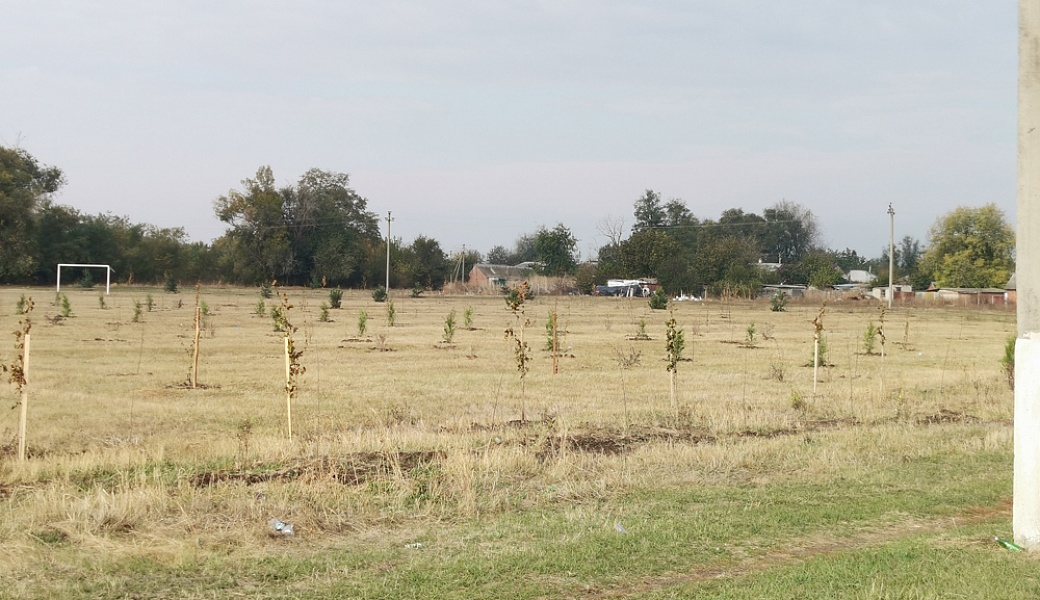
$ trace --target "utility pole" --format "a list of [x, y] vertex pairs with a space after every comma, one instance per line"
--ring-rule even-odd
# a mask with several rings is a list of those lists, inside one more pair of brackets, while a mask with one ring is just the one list
[[1013, 527], [1015, 541], [1029, 550], [1040, 550], [1040, 4], [1033, 0], [1019, 0], [1018, 54], [1019, 60], [1018, 96], [1017, 227], [1016, 233], [1017, 335], [1015, 350], [1013, 442], [1014, 446]]
[[464, 286], [466, 282], [465, 257], [466, 259], [466, 247], [463, 243], [462, 256], [461, 282]]
[[894, 288], [893, 284], [894, 266], [894, 217], [895, 213], [891, 203], [889, 203], [888, 213], [890, 217], [890, 237], [889, 260], [889, 272], [888, 295], [888, 308], [891, 309], [893, 305]]
[[385, 288], [388, 294], [390, 289], [389, 283], [390, 269], [390, 258], [391, 232], [392, 212], [388, 211], [386, 219], [388, 225], [387, 234], [387, 245], [386, 268], [386, 284]]

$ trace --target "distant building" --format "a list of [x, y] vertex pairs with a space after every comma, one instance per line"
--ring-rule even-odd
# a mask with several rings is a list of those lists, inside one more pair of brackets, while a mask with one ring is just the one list
[[[915, 299], [915, 295], [912, 286], [907, 284], [893, 284], [893, 301], [897, 302], [907, 300], [911, 300]], [[888, 302], [888, 286], [874, 286], [871, 291], [871, 296], [880, 300]]]
[[871, 273], [870, 271], [854, 269], [848, 272], [845, 276], [848, 283], [855, 284], [870, 284], [874, 282], [876, 278], [875, 274]]
[[474, 265], [469, 274], [468, 281], [471, 286], [497, 288], [516, 285], [530, 278], [534, 273], [533, 268], [529, 266], [515, 266], [478, 263]]
[[1013, 305], [1017, 304], [1017, 289], [1016, 274], [1012, 274], [1011, 277], [1005, 286], [1005, 302], [1008, 304]]

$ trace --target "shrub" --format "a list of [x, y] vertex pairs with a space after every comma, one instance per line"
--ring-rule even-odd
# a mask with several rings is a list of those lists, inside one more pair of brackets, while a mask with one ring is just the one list
[[665, 310], [668, 306], [668, 297], [662, 289], [659, 289], [650, 296], [649, 303], [650, 308], [654, 310]]
[[267, 312], [264, 300], [263, 298], [260, 298], [254, 308], [254, 314], [258, 316], [265, 316]]
[[133, 311], [132, 322], [136, 323], [141, 321], [141, 317], [143, 312], [143, 307], [142, 302], [136, 299], [133, 299]]
[[62, 317], [67, 318], [71, 317], [72, 313], [71, 306], [69, 299], [66, 294], [62, 294], [60, 302], [61, 306], [61, 310], [60, 312]]
[[473, 329], [473, 307], [468, 307], [464, 309], [463, 317], [464, 321], [464, 327], [467, 329]]
[[358, 337], [364, 337], [367, 329], [367, 322], [368, 316], [366, 310], [361, 310], [358, 317], [357, 324], [358, 333]]
[[270, 316], [273, 322], [274, 331], [279, 332], [284, 332], [283, 325], [284, 319], [282, 307], [277, 305], [270, 308]]
[[788, 300], [787, 294], [783, 291], [779, 290], [772, 296], [770, 304], [770, 310], [774, 312], [781, 312], [785, 311]]
[[152, 312], [154, 308], [154, 300], [152, 294], [147, 294], [145, 302], [147, 312]]
[[744, 345], [748, 348], [754, 348], [756, 345], [756, 333], [757, 331], [754, 323], [750, 323], [746, 329], [746, 333]]
[[270, 299], [273, 295], [272, 285], [266, 281], [261, 283], [259, 287], [261, 297], [264, 299]]
[[386, 310], [387, 322], [389, 327], [394, 327], [396, 323], [396, 312], [393, 300], [390, 298], [388, 298], [386, 304]]
[[[827, 357], [827, 343], [826, 338], [821, 332], [819, 339], [818, 359], [815, 366], [830, 366]], [[807, 366], [814, 366], [813, 364], [812, 355]]]
[[322, 322], [330, 322], [329, 311], [330, 307], [326, 302], [322, 302], [320, 306], [320, 310], [319, 321]]
[[79, 282], [79, 286], [84, 289], [89, 289], [93, 288], [95, 284], [92, 275], [90, 271], [86, 271], [82, 277]]
[[381, 286], [373, 290], [372, 297], [375, 302], [386, 302], [388, 295], [386, 288]]
[[333, 309], [340, 309], [342, 304], [343, 290], [337, 287], [330, 289], [329, 294], [329, 306]]
[[877, 338], [878, 332], [873, 322], [869, 322], [867, 327], [863, 334], [863, 343], [864, 353], [868, 355], [873, 354]]
[[419, 298], [425, 290], [421, 285], [417, 282], [413, 287], [411, 291], [411, 298]]
[[169, 293], [178, 293], [178, 283], [176, 279], [172, 276], [167, 276], [164, 285], [164, 290]]
[[443, 341], [448, 344], [451, 344], [456, 330], [456, 310], [452, 309], [445, 319], [444, 326], [444, 334]]

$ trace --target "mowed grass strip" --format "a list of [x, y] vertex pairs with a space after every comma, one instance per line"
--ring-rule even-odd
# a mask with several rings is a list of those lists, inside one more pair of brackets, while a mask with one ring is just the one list
[[[835, 465], [833, 469], [781, 474], [761, 470], [719, 478], [708, 475], [700, 485], [621, 486], [590, 498], [562, 503], [553, 499], [553, 489], [533, 494], [511, 510], [479, 517], [445, 518], [451, 511], [417, 511], [393, 525], [372, 525], [385, 536], [368, 534], [320, 535], [290, 539], [255, 538], [253, 548], [236, 540], [217, 553], [212, 538], [201, 548], [187, 547], [170, 561], [118, 550], [111, 556], [86, 556], [73, 545], [59, 540], [47, 548], [49, 559], [63, 565], [62, 577], [20, 582], [28, 596], [81, 597], [161, 597], [176, 589], [180, 597], [210, 597], [221, 594], [269, 597], [450, 598], [623, 597], [675, 593], [717, 580], [753, 578], [758, 571], [793, 569], [797, 563], [832, 560], [844, 563], [843, 569], [870, 569], [877, 557], [860, 546], [884, 553], [887, 546], [901, 547], [907, 537], [950, 537], [949, 527], [979, 519], [990, 526], [982, 538], [976, 529], [952, 542], [981, 552], [1004, 551], [981, 543], [1010, 527], [1007, 500], [1011, 492], [1007, 451], [972, 451], [993, 433], [981, 428], [960, 425], [925, 428], [917, 436], [936, 452], [901, 458], [903, 447], [877, 453], [861, 467]], [[833, 433], [808, 446], [801, 439], [778, 442], [777, 452], [821, 453], [847, 433]], [[886, 441], [892, 432], [860, 432], [864, 443]], [[897, 574], [879, 580], [895, 586], [910, 581]], [[116, 545], [128, 532], [109, 536]], [[192, 525], [205, 538], [205, 524]], [[787, 591], [796, 598], [798, 586]]]

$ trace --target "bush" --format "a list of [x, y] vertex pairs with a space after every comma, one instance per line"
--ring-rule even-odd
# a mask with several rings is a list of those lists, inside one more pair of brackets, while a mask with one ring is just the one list
[[422, 295], [425, 290], [418, 282], [413, 287], [411, 291], [411, 298], [418, 298]]
[[67, 318], [71, 317], [72, 315], [71, 305], [68, 296], [62, 293], [60, 301], [61, 307], [60, 312], [62, 317]]
[[357, 323], [358, 337], [360, 338], [364, 337], [367, 330], [367, 322], [368, 316], [366, 310], [361, 310], [358, 317]]
[[873, 322], [869, 322], [867, 327], [863, 335], [863, 346], [865, 354], [870, 355], [874, 353], [877, 336], [878, 331]]
[[164, 290], [169, 293], [178, 293], [178, 283], [176, 279], [172, 276], [167, 276], [164, 285]]
[[375, 302], [386, 302], [388, 295], [387, 290], [382, 285], [373, 291], [372, 297]]
[[784, 291], [780, 290], [771, 298], [770, 307], [771, 311], [776, 312], [781, 312], [785, 311], [788, 300], [788, 296]]
[[444, 334], [443, 339], [444, 343], [452, 344], [456, 329], [456, 310], [452, 309], [444, 321]]
[[669, 300], [663, 289], [659, 289], [650, 296], [649, 303], [650, 308], [654, 310], [663, 310], [667, 308]]
[[265, 281], [259, 285], [260, 294], [263, 299], [269, 299], [273, 297], [273, 292], [271, 284]]
[[320, 306], [319, 322], [330, 322], [329, 310], [330, 308], [328, 304], [323, 301]]
[[332, 288], [329, 292], [329, 307], [333, 309], [340, 309], [342, 304], [343, 290], [337, 286], [336, 288]]

